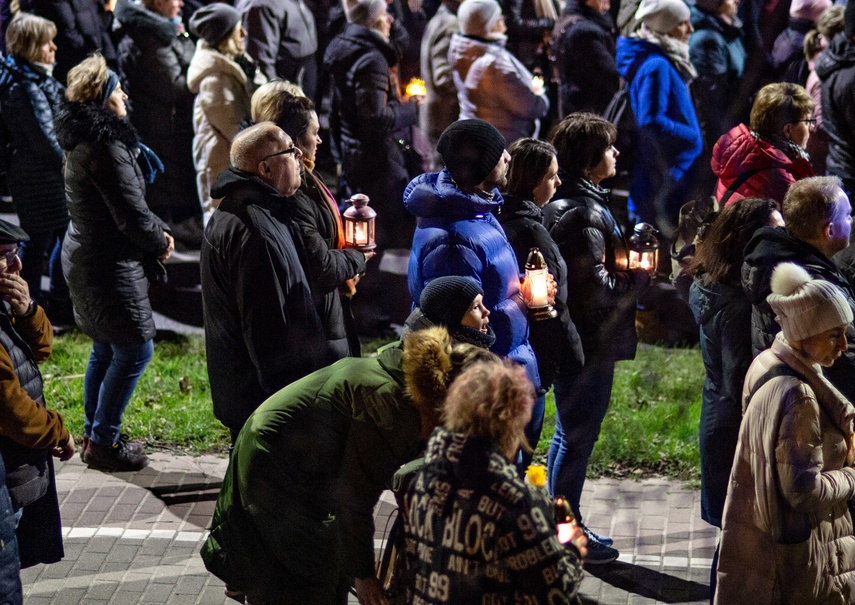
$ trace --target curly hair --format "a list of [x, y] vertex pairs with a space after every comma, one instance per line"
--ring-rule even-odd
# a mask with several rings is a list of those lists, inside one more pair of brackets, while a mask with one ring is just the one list
[[65, 95], [68, 101], [82, 103], [96, 100], [101, 96], [103, 87], [108, 78], [109, 71], [105, 60], [102, 55], [95, 53], [72, 68], [67, 75], [67, 87]]
[[450, 385], [441, 420], [446, 429], [472, 437], [488, 437], [498, 444], [502, 451], [510, 457], [520, 446], [530, 451], [523, 431], [530, 418], [535, 395], [534, 389], [522, 367], [506, 359], [501, 359], [491, 362], [478, 362], [467, 369]]
[[9, 23], [5, 38], [8, 51], [11, 56], [17, 59], [22, 59], [30, 63], [39, 62], [41, 51], [40, 47], [54, 39], [57, 33], [57, 28], [53, 22], [38, 16], [20, 11]]

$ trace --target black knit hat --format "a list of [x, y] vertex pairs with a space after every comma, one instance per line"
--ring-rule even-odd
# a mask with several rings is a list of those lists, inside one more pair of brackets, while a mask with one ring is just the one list
[[483, 291], [473, 279], [456, 276], [447, 276], [434, 279], [422, 291], [419, 302], [419, 306], [424, 316], [436, 325], [446, 326], [450, 331], [459, 326], [476, 296], [483, 295]]
[[474, 187], [483, 181], [493, 170], [501, 158], [505, 148], [505, 139], [495, 127], [485, 121], [477, 119], [468, 119], [455, 122], [448, 127], [440, 137], [437, 148], [451, 176], [460, 188]]
[[236, 24], [241, 20], [240, 13], [233, 7], [225, 3], [217, 2], [198, 9], [192, 16], [189, 22], [191, 33], [205, 40], [210, 46], [215, 48], [229, 37], [235, 29]]
[[9, 243], [26, 242], [30, 239], [26, 232], [18, 226], [4, 220], [0, 219], [0, 243], [4, 244]]
[[844, 31], [847, 38], [855, 37], [855, 2], [848, 2], [844, 11]]

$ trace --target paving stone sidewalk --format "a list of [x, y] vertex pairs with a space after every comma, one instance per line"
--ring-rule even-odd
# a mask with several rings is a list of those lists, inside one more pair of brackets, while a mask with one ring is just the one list
[[[57, 480], [63, 520], [66, 556], [62, 562], [48, 566], [38, 566], [23, 571], [25, 605], [47, 605], [160, 603], [170, 605], [226, 605], [235, 603], [223, 596], [223, 583], [206, 571], [198, 553], [204, 538], [227, 461], [215, 456], [193, 457], [154, 453], [150, 467], [140, 472], [107, 474], [86, 468], [77, 457], [57, 465]], [[595, 531], [611, 535], [622, 554], [614, 564], [588, 568], [581, 590], [584, 602], [612, 605], [651, 603], [707, 603], [709, 570], [716, 537], [715, 530], [699, 519], [699, 493], [679, 483], [657, 479], [640, 481], [603, 479], [588, 482], [582, 504], [588, 525]], [[394, 509], [394, 499], [386, 492], [376, 512], [378, 533], [374, 542], [379, 547], [388, 516]]]

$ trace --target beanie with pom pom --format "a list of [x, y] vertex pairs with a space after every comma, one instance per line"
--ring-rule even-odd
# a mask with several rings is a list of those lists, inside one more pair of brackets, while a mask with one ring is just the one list
[[786, 339], [790, 342], [800, 341], [845, 324], [852, 323], [853, 314], [846, 296], [838, 287], [828, 281], [812, 278], [804, 268], [794, 263], [781, 263], [774, 268], [771, 279], [771, 294], [766, 298], [776, 315], [776, 319], [781, 326]]

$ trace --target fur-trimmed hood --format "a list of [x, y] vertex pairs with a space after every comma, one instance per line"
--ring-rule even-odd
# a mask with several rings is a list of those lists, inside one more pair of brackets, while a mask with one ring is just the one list
[[131, 149], [138, 148], [139, 142], [139, 137], [135, 129], [127, 119], [118, 116], [110, 110], [93, 102], [80, 103], [76, 102], [65, 102], [60, 107], [57, 113], [55, 121], [56, 136], [60, 147], [67, 151], [71, 151], [79, 144], [83, 142], [96, 143], [109, 143], [115, 141], [121, 142]]

